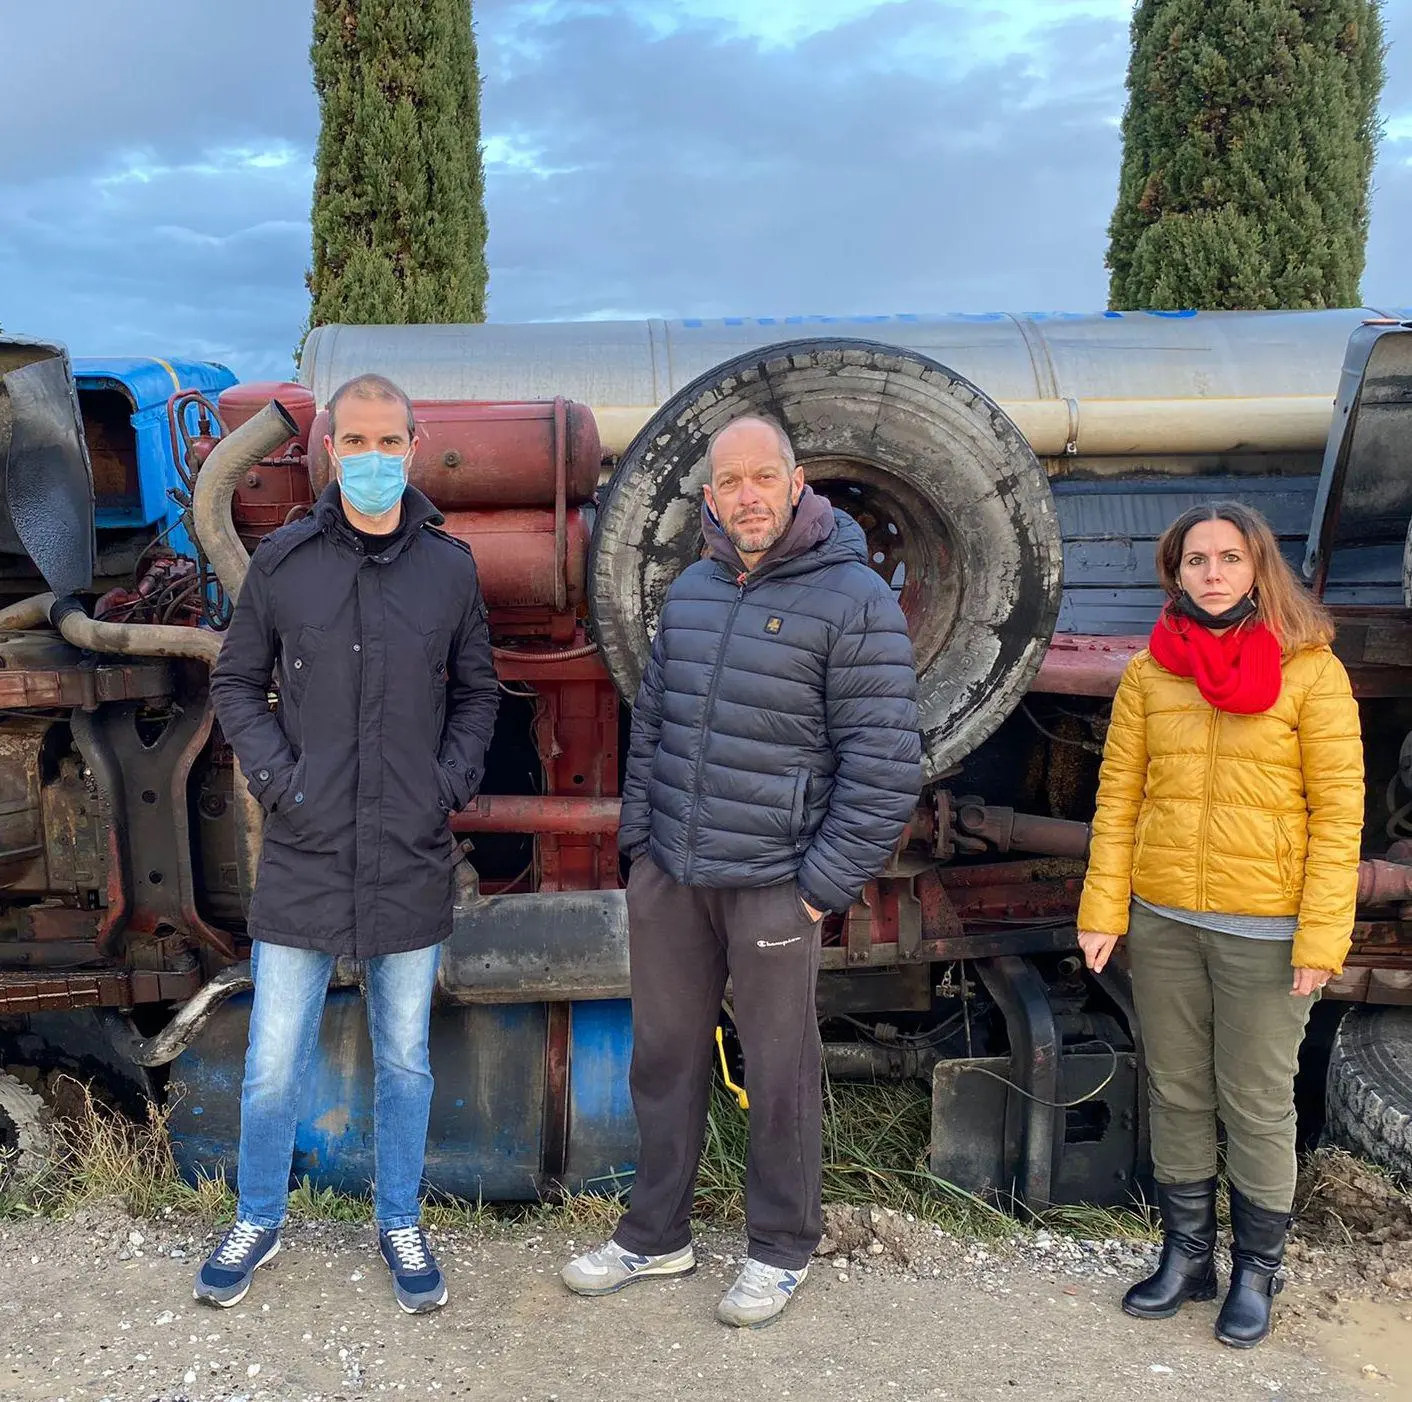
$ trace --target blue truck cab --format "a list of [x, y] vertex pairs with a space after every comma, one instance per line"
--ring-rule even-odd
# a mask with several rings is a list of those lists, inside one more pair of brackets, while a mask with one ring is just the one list
[[[212, 403], [223, 389], [237, 382], [229, 368], [214, 362], [148, 357], [75, 357], [72, 366], [92, 469], [98, 537], [98, 575], [120, 573], [129, 545], [140, 540], [139, 549], [156, 535], [166, 534], [167, 543], [177, 552], [191, 556], [194, 548], [181, 523], [181, 509], [168, 492], [182, 481], [168, 426], [167, 402], [176, 391], [199, 389]], [[186, 422], [194, 433], [195, 407], [187, 405]]]

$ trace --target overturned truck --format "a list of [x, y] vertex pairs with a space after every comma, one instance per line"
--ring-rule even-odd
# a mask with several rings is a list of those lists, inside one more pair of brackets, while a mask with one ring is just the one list
[[[1088, 975], [1076, 953], [1074, 923], [1108, 706], [1119, 675], [1159, 610], [1151, 546], [1165, 524], [1193, 501], [1232, 496], [1257, 506], [1333, 612], [1363, 718], [1369, 793], [1355, 945], [1327, 1025], [1328, 1125], [1347, 1142], [1403, 1172], [1411, 1167], [1412, 918], [1412, 619], [1404, 554], [1412, 512], [1412, 322], [1357, 312], [886, 319], [857, 324], [712, 323], [320, 328], [308, 340], [301, 383], [179, 389], [167, 407], [177, 530], [154, 531], [128, 569], [110, 573], [93, 483], [122, 483], [109, 456], [137, 451], [113, 430], [85, 436], [83, 393], [60, 346], [0, 342], [0, 583], [9, 599], [0, 621], [0, 1062], [100, 1076], [119, 1099], [166, 1101], [179, 1158], [189, 1171], [234, 1166], [250, 982], [244, 924], [263, 822], [208, 703], [209, 672], [254, 544], [307, 509], [328, 478], [321, 408], [338, 382], [366, 369], [390, 374], [415, 398], [421, 443], [411, 476], [477, 556], [503, 701], [481, 797], [451, 821], [462, 842], [453, 934], [444, 951], [431, 1041], [437, 1083], [425, 1172], [438, 1190], [490, 1200], [628, 1184], [634, 1160], [625, 902], [614, 833], [629, 710], [667, 585], [701, 550], [697, 510], [708, 434], [750, 408], [783, 420], [811, 484], [858, 520], [907, 617], [918, 661], [927, 788], [891, 863], [849, 912], [825, 919], [818, 1003], [828, 1075], [838, 1080], [917, 1079], [932, 1091], [931, 1169], [939, 1178], [1029, 1204], [1124, 1201], [1148, 1171], [1141, 1035], [1121, 970]], [[371, 1177], [372, 1076], [355, 964], [337, 968], [296, 1142], [295, 1173], [356, 1191]], [[18, 1087], [0, 1080], [0, 1141]]]

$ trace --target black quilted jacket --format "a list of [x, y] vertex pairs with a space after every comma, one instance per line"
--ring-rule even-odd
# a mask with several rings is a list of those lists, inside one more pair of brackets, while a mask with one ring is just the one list
[[713, 557], [691, 565], [671, 586], [634, 710], [618, 842], [630, 856], [647, 853], [680, 884], [709, 887], [758, 887], [796, 879], [803, 898], [818, 909], [845, 911], [884, 865], [915, 805], [922, 784], [914, 660], [903, 616], [887, 584], [869, 566], [861, 527], [806, 488], [790, 530], [749, 575], [708, 511], [702, 519]]

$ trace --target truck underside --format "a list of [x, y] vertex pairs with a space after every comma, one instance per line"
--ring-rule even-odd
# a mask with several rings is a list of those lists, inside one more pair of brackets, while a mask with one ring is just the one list
[[[504, 696], [481, 799], [451, 820], [465, 847], [453, 932], [444, 952], [431, 1046], [436, 1083], [426, 1174], [435, 1189], [486, 1201], [627, 1185], [637, 1149], [626, 1075], [631, 1046], [625, 905], [614, 833], [630, 696], [667, 582], [700, 549], [691, 504], [710, 427], [762, 401], [784, 416], [811, 484], [857, 518], [910, 620], [922, 681], [929, 785], [891, 865], [846, 915], [826, 919], [818, 1003], [828, 1076], [838, 1081], [916, 1080], [932, 1093], [931, 1171], [961, 1187], [1029, 1204], [1125, 1201], [1149, 1171], [1141, 1036], [1122, 971], [1089, 976], [1076, 953], [1074, 921], [1110, 695], [1162, 602], [1151, 563], [1154, 538], [1188, 504], [1225, 496], [1259, 507], [1332, 608], [1364, 721], [1368, 801], [1355, 949], [1331, 996], [1365, 1005], [1359, 1035], [1412, 997], [1412, 615], [1404, 606], [1403, 550], [1412, 503], [1402, 448], [1412, 416], [1412, 327], [1389, 325], [1352, 342], [1331, 442], [1272, 450], [1071, 452], [1041, 459], [979, 386], [908, 349], [822, 337], [736, 356], [670, 397], [622, 453], [604, 453], [593, 412], [565, 399], [518, 403], [418, 400], [424, 443], [412, 473], [478, 557]], [[231, 387], [212, 405], [190, 390], [170, 416], [186, 555], [150, 535], [125, 576], [94, 574], [114, 544], [93, 522], [93, 408], [84, 416], [61, 348], [14, 342], [0, 346], [0, 461], [7, 469], [0, 535], [12, 605], [0, 617], [0, 1061], [100, 1076], [119, 1097], [165, 1101], [183, 1168], [233, 1173], [250, 988], [245, 920], [260, 823], [208, 703], [208, 671], [249, 547], [306, 506], [328, 477], [314, 395], [300, 385]], [[356, 966], [336, 970], [297, 1139], [295, 1174], [358, 1190], [372, 1177], [373, 1079]], [[1370, 1130], [1364, 1149], [1405, 1170], [1412, 1142], [1339, 1071], [1331, 1118]], [[1395, 1111], [1408, 1085], [1381, 1088]]]

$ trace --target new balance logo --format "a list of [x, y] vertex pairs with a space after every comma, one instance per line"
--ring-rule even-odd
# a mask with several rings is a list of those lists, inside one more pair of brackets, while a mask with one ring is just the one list
[[778, 941], [772, 941], [761, 939], [757, 941], [757, 947], [762, 948], [771, 948], [787, 946], [800, 941], [802, 937], [797, 936]]

